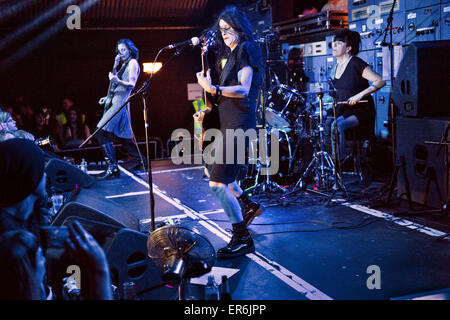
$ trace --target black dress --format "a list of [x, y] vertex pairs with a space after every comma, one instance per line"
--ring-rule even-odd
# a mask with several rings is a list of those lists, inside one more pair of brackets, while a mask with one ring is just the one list
[[[227, 184], [234, 182], [242, 164], [238, 164], [237, 153], [237, 139], [233, 140], [234, 150], [234, 157], [232, 163], [226, 162], [227, 156], [226, 129], [238, 129], [247, 130], [256, 128], [256, 109], [258, 97], [262, 83], [262, 61], [260, 47], [254, 42], [247, 41], [239, 44], [229, 55], [226, 63], [220, 75], [219, 82], [219, 86], [232, 86], [239, 85], [238, 76], [238, 72], [246, 66], [252, 67], [253, 73], [251, 87], [248, 96], [244, 98], [233, 98], [221, 96], [217, 101], [220, 121], [220, 130], [222, 133], [222, 143], [220, 144], [223, 148], [223, 164], [215, 163], [207, 165], [211, 181]], [[248, 140], [246, 140], [246, 148], [248, 145]]]
[[[337, 101], [346, 101], [353, 96], [368, 88], [369, 84], [368, 80], [362, 77], [363, 70], [369, 65], [358, 57], [353, 56], [348, 63], [346, 68], [339, 79], [338, 79], [333, 76], [333, 83], [337, 91]], [[373, 98], [371, 95], [362, 98], [369, 101], [366, 103], [360, 103], [354, 106], [346, 105], [339, 105], [336, 111], [337, 117], [342, 116], [346, 118], [354, 114], [358, 119], [360, 124], [360, 128], [367, 128], [371, 134], [372, 133], [375, 119], [375, 110]]]

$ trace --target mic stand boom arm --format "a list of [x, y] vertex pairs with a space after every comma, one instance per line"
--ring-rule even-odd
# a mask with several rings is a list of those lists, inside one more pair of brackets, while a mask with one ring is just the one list
[[[155, 73], [151, 73], [149, 77], [143, 84], [140, 89], [131, 94], [121, 106], [121, 107], [116, 110], [104, 124], [99, 127], [81, 144], [80, 144], [79, 148], [83, 148], [104, 126], [108, 123], [135, 97], [142, 94], [144, 109], [143, 111], [144, 115], [145, 128], [146, 142], [147, 164], [147, 171], [149, 188], [150, 208], [151, 225], [152, 231], [155, 230], [154, 198], [152, 181], [151, 164], [149, 149], [149, 129], [147, 108], [148, 102], [148, 90], [152, 78]], [[166, 65], [177, 55], [181, 52], [181, 48], [167, 61]], [[160, 54], [164, 49], [163, 47], [158, 53], [155, 58], [153, 66], [154, 66], [157, 59]], [[164, 67], [163, 68], [158, 71], [162, 71]]]

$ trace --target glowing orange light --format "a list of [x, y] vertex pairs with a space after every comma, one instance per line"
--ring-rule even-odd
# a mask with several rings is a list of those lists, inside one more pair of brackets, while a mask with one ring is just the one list
[[150, 62], [148, 63], [143, 63], [143, 71], [146, 73], [155, 73], [159, 71], [162, 67], [162, 63], [160, 62], [152, 63], [154, 62]]

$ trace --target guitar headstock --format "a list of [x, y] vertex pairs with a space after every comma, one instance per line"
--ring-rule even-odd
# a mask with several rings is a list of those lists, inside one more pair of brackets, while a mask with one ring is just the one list
[[207, 52], [209, 48], [215, 44], [216, 38], [216, 31], [212, 30], [210, 30], [204, 34], [201, 38], [202, 44], [202, 53], [203, 53]]

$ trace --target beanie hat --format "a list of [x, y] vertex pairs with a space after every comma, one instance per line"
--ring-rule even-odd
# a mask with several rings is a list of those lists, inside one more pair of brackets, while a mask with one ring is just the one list
[[44, 155], [41, 149], [32, 141], [24, 139], [12, 139], [0, 143], [0, 207], [9, 207], [23, 200], [35, 191], [41, 181], [44, 171]]

